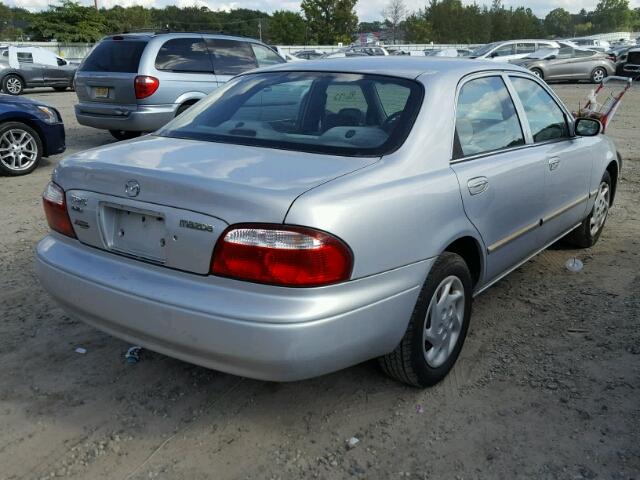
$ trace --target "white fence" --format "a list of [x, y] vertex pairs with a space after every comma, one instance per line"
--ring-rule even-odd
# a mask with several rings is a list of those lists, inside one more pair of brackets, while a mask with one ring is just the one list
[[[89, 43], [36, 42], [2, 42], [2, 45], [21, 45], [42, 47], [54, 52], [58, 56], [71, 60], [82, 60], [95, 44]], [[477, 45], [455, 44], [430, 44], [413, 44], [393, 45], [385, 46], [388, 48], [398, 49], [406, 51], [416, 51], [428, 49], [447, 48], [467, 48], [476, 46]], [[327, 53], [331, 53], [340, 50], [340, 46], [314, 45], [288, 45], [286, 46], [279, 46], [285, 53], [293, 53], [302, 50], [316, 50]], [[594, 35], [580, 38], [597, 39], [611, 41], [616, 41], [620, 39], [631, 40], [640, 36], [640, 32], [615, 32], [611, 33]]]

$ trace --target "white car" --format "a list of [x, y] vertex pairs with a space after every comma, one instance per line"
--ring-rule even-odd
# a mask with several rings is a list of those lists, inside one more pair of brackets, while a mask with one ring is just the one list
[[545, 48], [560, 48], [560, 46], [556, 41], [531, 39], [521, 39], [519, 40], [502, 41], [487, 44], [479, 47], [472, 51], [468, 58], [472, 58], [496, 61], [502, 61], [506, 62], [523, 58], [540, 49]]

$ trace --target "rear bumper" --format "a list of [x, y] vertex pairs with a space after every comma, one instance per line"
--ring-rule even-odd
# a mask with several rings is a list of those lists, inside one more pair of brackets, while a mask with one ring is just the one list
[[[100, 129], [150, 132], [159, 129], [175, 117], [176, 111], [178, 106], [173, 104], [159, 105], [138, 105], [136, 110], [130, 110], [123, 108], [120, 114], [101, 113], [97, 113], [94, 105], [80, 103], [74, 106], [77, 121], [82, 125]], [[110, 109], [117, 110], [117, 105], [109, 105]]]
[[142, 346], [186, 361], [233, 374], [274, 381], [293, 381], [335, 371], [387, 353], [395, 348], [405, 331], [422, 284], [433, 261], [428, 260], [362, 279], [322, 288], [300, 289], [274, 287], [209, 276], [198, 276], [143, 263], [84, 246], [76, 241], [52, 234], [41, 241], [37, 248], [36, 269], [42, 285], [71, 315], [113, 335]]

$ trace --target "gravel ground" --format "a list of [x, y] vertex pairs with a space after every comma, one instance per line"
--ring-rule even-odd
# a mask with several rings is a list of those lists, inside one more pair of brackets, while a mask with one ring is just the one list
[[[39, 196], [60, 156], [50, 159], [28, 177], [0, 178], [0, 434], [0, 479], [72, 478], [77, 479], [231, 479], [370, 478], [455, 479], [491, 478], [640, 479], [640, 310], [640, 88], [633, 87], [610, 130], [625, 160], [618, 195], [600, 242], [590, 250], [572, 250], [562, 245], [552, 247], [476, 299], [469, 337], [456, 367], [442, 384], [420, 392], [386, 379], [371, 362], [313, 380], [280, 384], [245, 379], [205, 369], [144, 350], [140, 363], [129, 365], [122, 358], [129, 345], [70, 318], [41, 290], [33, 271], [33, 248], [46, 231]], [[68, 153], [111, 142], [110, 134], [78, 126], [73, 115], [74, 93], [28, 92], [60, 109], [67, 127]], [[572, 108], [588, 93], [589, 85], [559, 85], [554, 87]], [[581, 273], [569, 273], [563, 263], [575, 255], [585, 263]], [[352, 436], [360, 441], [351, 449], [346, 443]], [[87, 349], [86, 354], [74, 353], [78, 345]]]

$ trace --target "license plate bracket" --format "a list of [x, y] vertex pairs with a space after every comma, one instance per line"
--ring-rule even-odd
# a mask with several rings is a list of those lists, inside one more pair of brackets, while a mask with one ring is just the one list
[[105, 223], [105, 235], [109, 249], [116, 252], [158, 263], [166, 263], [166, 246], [168, 234], [164, 217], [161, 213], [122, 206], [110, 206], [104, 205], [103, 212]]
[[108, 98], [109, 96], [109, 88], [107, 87], [94, 87], [94, 94], [96, 98]]

